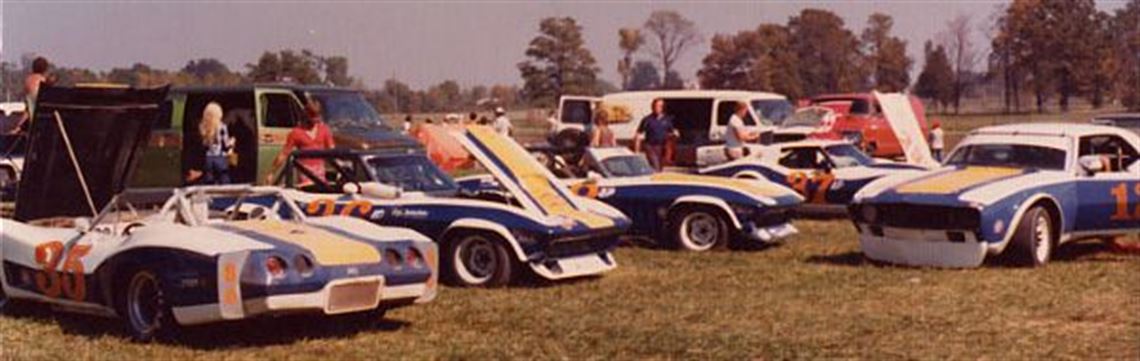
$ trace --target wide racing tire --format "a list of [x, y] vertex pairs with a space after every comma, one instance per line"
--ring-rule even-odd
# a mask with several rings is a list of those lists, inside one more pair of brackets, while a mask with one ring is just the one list
[[510, 284], [516, 272], [515, 262], [507, 248], [504, 240], [497, 236], [482, 232], [469, 232], [463, 231], [449, 237], [445, 242], [445, 251], [443, 255], [441, 271], [445, 283], [451, 286], [460, 287], [480, 287], [489, 288], [502, 287]]
[[696, 252], [702, 252], [714, 249], [723, 249], [727, 247], [731, 239], [727, 220], [721, 211], [712, 207], [700, 206], [684, 206], [670, 213], [669, 221], [670, 227], [670, 233], [675, 247], [680, 250]]
[[1050, 213], [1043, 206], [1033, 206], [1022, 218], [1018, 224], [1010, 246], [1008, 258], [1014, 265], [1026, 267], [1036, 267], [1045, 265], [1050, 259], [1057, 243], [1054, 221]]

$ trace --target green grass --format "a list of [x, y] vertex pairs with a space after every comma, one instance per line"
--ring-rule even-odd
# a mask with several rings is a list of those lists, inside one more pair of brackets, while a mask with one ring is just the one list
[[759, 251], [694, 254], [630, 247], [617, 250], [618, 269], [601, 277], [496, 290], [444, 289], [435, 302], [394, 311], [380, 325], [368, 326], [315, 317], [273, 319], [194, 328], [174, 344], [139, 345], [128, 342], [112, 320], [75, 316], [56, 316], [44, 310], [0, 318], [0, 359], [314, 359], [504, 359], [630, 359], [634, 358], [763, 359], [804, 358], [953, 359], [1140, 359], [1140, 257], [1109, 253], [1101, 243], [1085, 242], [1062, 247], [1055, 261], [1040, 269], [1008, 268], [994, 265], [972, 270], [915, 269], [870, 264], [860, 256], [852, 227], [844, 221], [797, 221], [802, 233], [782, 246]]

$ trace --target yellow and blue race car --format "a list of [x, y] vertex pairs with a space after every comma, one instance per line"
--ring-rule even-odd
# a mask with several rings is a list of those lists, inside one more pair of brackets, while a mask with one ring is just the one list
[[388, 309], [432, 300], [436, 296], [437, 252], [435, 244], [422, 235], [407, 229], [379, 226], [350, 217], [309, 218], [278, 188], [234, 185], [193, 187], [181, 189], [129, 190], [114, 197], [95, 217], [57, 217], [24, 222], [0, 218], [0, 259], [0, 308], [13, 306], [12, 302], [31, 301], [49, 304], [65, 310], [122, 318], [133, 338], [142, 342], [171, 335], [181, 326], [250, 318], [257, 316], [305, 312], [329, 315], [355, 313], [378, 318]]
[[[631, 234], [669, 240], [677, 248], [690, 251], [701, 251], [733, 245], [744, 247], [772, 243], [799, 232], [790, 222], [795, 207], [802, 203], [803, 198], [790, 189], [763, 179], [745, 180], [676, 173], [655, 173], [643, 155], [633, 153], [627, 148], [588, 148], [583, 155], [582, 166], [578, 170], [584, 178], [565, 180], [575, 194], [600, 200], [620, 210], [633, 220]], [[560, 158], [553, 154], [542, 154], [538, 157], [546, 160], [548, 166], [563, 169], [576, 168], [556, 164]]]
[[[545, 279], [554, 280], [601, 274], [618, 266], [611, 251], [630, 224], [629, 219], [611, 207], [596, 201], [572, 195], [512, 140], [483, 126], [453, 134], [488, 172], [487, 178], [464, 187], [439, 168], [420, 150], [338, 150], [295, 152], [279, 179], [282, 185], [299, 190], [293, 194], [303, 210], [312, 216], [340, 214], [361, 217], [377, 224], [411, 228], [436, 240], [442, 248], [442, 274], [444, 281], [452, 285], [471, 287], [492, 287], [506, 285], [527, 270]], [[310, 171], [315, 165], [324, 168], [322, 172]], [[346, 194], [345, 187], [355, 188]]]
[[700, 169], [700, 173], [706, 175], [745, 179], [764, 179], [794, 189], [806, 199], [803, 208], [810, 211], [821, 212], [835, 211], [846, 212], [846, 206], [860, 189], [877, 179], [896, 174], [918, 172], [927, 168], [908, 164], [870, 158], [851, 142], [828, 140], [805, 140], [750, 148], [751, 154], [744, 158]]
[[1018, 124], [983, 128], [974, 131], [951, 152], [943, 167], [934, 171], [893, 176], [872, 183], [857, 194], [848, 211], [858, 229], [862, 251], [869, 259], [909, 265], [949, 267], [977, 267], [989, 256], [1002, 256], [1015, 263], [1028, 266], [1045, 265], [1060, 244], [1083, 238], [1111, 237], [1140, 232], [1140, 136], [1119, 127], [1073, 124]]

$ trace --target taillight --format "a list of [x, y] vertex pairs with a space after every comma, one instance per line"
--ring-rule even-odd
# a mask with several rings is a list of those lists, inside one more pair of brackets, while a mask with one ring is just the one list
[[265, 264], [266, 272], [271, 278], [276, 279], [282, 279], [285, 277], [286, 265], [285, 261], [279, 257], [275, 256], [271, 256], [266, 259]]
[[308, 277], [313, 274], [314, 264], [312, 260], [307, 256], [303, 254], [298, 254], [295, 258], [293, 264], [299, 274], [303, 277]]
[[393, 267], [399, 267], [403, 265], [403, 258], [397, 251], [390, 249], [385, 251], [384, 261]]
[[408, 247], [407, 252], [405, 259], [408, 266], [414, 268], [418, 268], [422, 267], [424, 263], [423, 258], [419, 251], [414, 248]]

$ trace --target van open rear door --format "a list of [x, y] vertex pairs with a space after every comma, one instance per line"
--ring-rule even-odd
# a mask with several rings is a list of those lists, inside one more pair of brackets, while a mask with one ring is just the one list
[[600, 102], [602, 98], [585, 96], [562, 96], [559, 101], [557, 120], [551, 127], [549, 143], [558, 147], [571, 148], [584, 140], [588, 142], [586, 131], [593, 122], [593, 111]]

